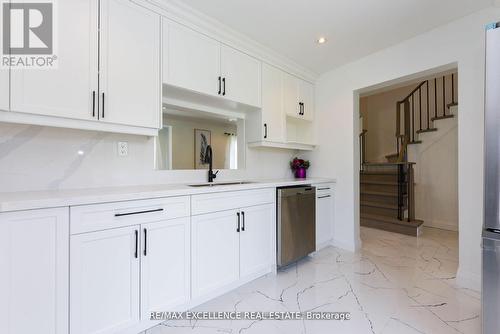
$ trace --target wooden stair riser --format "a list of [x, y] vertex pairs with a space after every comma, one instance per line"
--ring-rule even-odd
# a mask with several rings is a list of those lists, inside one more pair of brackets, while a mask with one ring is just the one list
[[367, 206], [361, 205], [361, 214], [370, 214], [388, 216], [388, 217], [397, 218], [398, 216], [398, 212], [397, 208], [395, 209], [380, 207], [371, 206]]
[[376, 202], [376, 203], [387, 204], [397, 206], [398, 204], [398, 197], [396, 196], [385, 196], [377, 195], [365, 194], [361, 193], [361, 201]]
[[420, 234], [419, 227], [399, 225], [387, 222], [370, 219], [361, 218], [360, 222], [361, 226], [379, 229], [402, 234], [413, 236], [417, 236]]
[[375, 191], [391, 193], [397, 194], [398, 192], [398, 185], [396, 184], [377, 184], [365, 183], [361, 183], [361, 191]]
[[361, 181], [373, 181], [388, 182], [392, 182], [397, 183], [398, 181], [398, 177], [397, 173], [387, 174], [378, 174], [362, 173], [360, 177]]

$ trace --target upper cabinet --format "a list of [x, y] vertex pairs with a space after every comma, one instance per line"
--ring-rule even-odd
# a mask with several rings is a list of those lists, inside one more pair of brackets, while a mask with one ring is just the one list
[[161, 46], [160, 29], [160, 16], [127, 0], [101, 0], [101, 26], [99, 94], [100, 120], [105, 122], [151, 128], [159, 128], [161, 108], [161, 84], [160, 61]]
[[261, 106], [261, 62], [258, 60], [223, 44], [221, 47], [221, 65], [222, 87], [222, 95], [233, 101], [240, 102], [248, 105], [257, 106]]
[[58, 67], [54, 69], [39, 70], [11, 69], [11, 111], [48, 116], [54, 116], [84, 120], [97, 120], [96, 101], [98, 82], [98, 43], [98, 0], [66, 0], [58, 3], [59, 18], [58, 45]]
[[285, 74], [284, 79], [284, 103], [285, 111], [287, 116], [310, 121], [314, 120], [314, 89], [312, 84], [296, 77], [290, 74]]
[[181, 25], [164, 20], [163, 25], [164, 42], [163, 51], [164, 81], [172, 85], [209, 95], [215, 96], [219, 94], [220, 58], [220, 43], [214, 40]]
[[302, 150], [311, 150], [315, 147], [314, 126], [312, 121], [314, 117], [314, 111], [313, 96], [314, 92], [313, 85], [275, 67], [264, 63], [262, 67], [262, 105], [261, 112], [252, 113], [248, 114], [246, 133], [250, 147], [272, 147]]
[[164, 19], [163, 24], [163, 82], [169, 85], [185, 89], [197, 93], [217, 97], [255, 107], [260, 107], [260, 95], [261, 62], [233, 48], [223, 45], [219, 42], [184, 26]]
[[[161, 110], [161, 80], [160, 65], [161, 43], [160, 16], [128, 0], [66, 0], [59, 3], [57, 12], [59, 23], [57, 55], [57, 68], [44, 70], [11, 69], [10, 97], [12, 114], [2, 116], [24, 115], [20, 122], [27, 123], [121, 132], [152, 134], [159, 129]], [[52, 116], [52, 118], [35, 118], [38, 116]]]

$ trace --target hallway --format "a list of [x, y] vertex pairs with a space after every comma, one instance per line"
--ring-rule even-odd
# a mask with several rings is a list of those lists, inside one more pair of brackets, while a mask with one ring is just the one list
[[458, 262], [458, 233], [425, 227], [420, 238], [361, 227], [363, 246], [359, 252], [351, 253], [331, 247], [323, 250], [311, 257], [281, 271], [276, 276], [270, 275], [257, 280], [197, 308], [196, 311], [279, 311], [350, 312], [352, 320], [338, 321], [284, 320], [280, 321], [222, 320], [190, 321], [171, 321], [148, 331], [147, 334], [194, 333], [306, 333], [310, 334], [339, 333], [414, 334], [418, 333], [439, 334], [457, 333], [480, 334], [480, 293], [459, 287], [454, 283]]

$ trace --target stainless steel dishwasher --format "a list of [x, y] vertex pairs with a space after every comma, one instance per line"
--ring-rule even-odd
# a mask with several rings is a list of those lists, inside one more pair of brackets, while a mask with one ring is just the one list
[[285, 266], [302, 258], [315, 251], [316, 246], [315, 229], [316, 212], [315, 208], [316, 202], [316, 191], [315, 187], [307, 186], [296, 186], [292, 187], [283, 187], [277, 189], [277, 262], [279, 267]]

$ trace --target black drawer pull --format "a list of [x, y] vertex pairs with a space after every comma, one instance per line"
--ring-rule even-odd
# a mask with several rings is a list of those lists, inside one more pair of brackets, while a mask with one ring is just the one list
[[245, 231], [245, 212], [243, 211], [241, 212], [242, 218], [242, 226], [241, 230], [244, 231]]
[[143, 252], [144, 256], [147, 256], [147, 229], [145, 228], [143, 229], [144, 235], [144, 250]]
[[318, 190], [321, 190], [319, 191], [324, 190], [329, 190], [332, 188], [328, 187], [326, 188], [318, 188]]
[[318, 199], [321, 199], [331, 197], [331, 195], [325, 195], [323, 196], [319, 196]]
[[240, 230], [240, 222], [241, 224], [240, 219], [241, 219], [240, 216], [240, 212], [237, 212], [237, 219], [238, 217], [237, 228], [236, 230], [239, 234]]
[[138, 230], [135, 230], [135, 255], [134, 253], [135, 258], [138, 258]]
[[115, 217], [120, 217], [134, 215], [143, 214], [159, 212], [164, 211], [164, 210], [165, 209], [162, 208], [158, 209], [142, 211], [127, 213], [123, 213], [115, 214]]

